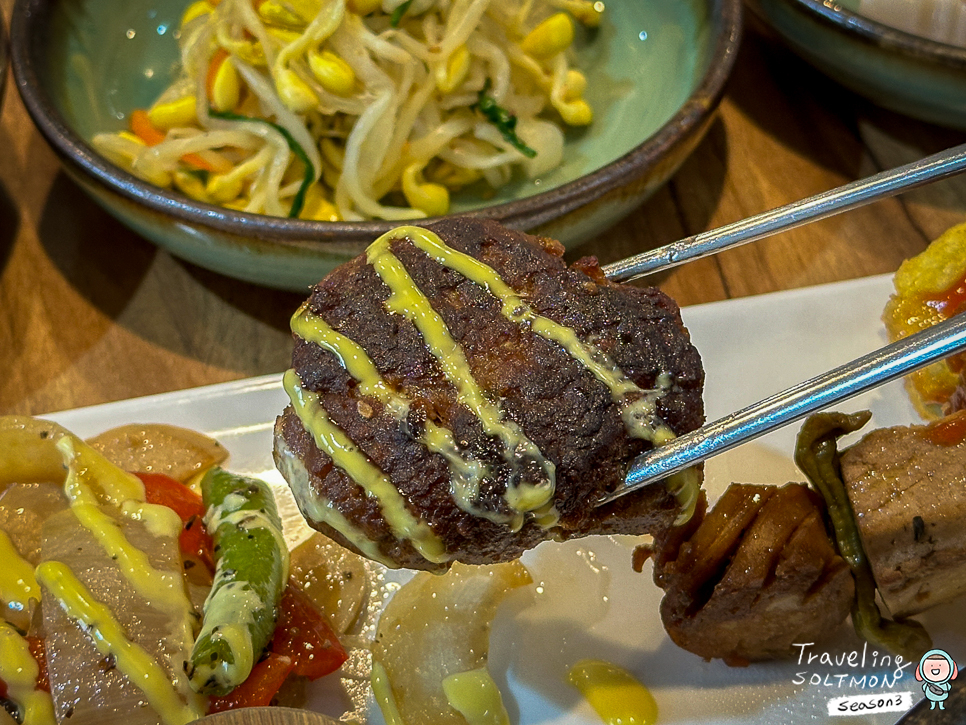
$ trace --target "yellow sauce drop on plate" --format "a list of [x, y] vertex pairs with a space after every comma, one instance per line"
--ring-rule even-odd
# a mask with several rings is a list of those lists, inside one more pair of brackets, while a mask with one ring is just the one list
[[575, 664], [568, 673], [568, 682], [578, 689], [604, 722], [608, 725], [652, 725], [656, 723], [658, 714], [657, 705], [651, 693], [628, 671], [611, 663], [599, 660], [585, 659]]
[[510, 721], [499, 689], [486, 667], [450, 675], [442, 681], [443, 690], [450, 705], [464, 716], [470, 725], [509, 725]]

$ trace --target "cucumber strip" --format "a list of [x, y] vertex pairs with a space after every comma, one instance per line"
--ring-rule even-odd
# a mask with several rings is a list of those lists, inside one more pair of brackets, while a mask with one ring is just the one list
[[225, 695], [246, 680], [262, 651], [271, 639], [277, 619], [279, 602], [288, 578], [289, 556], [274, 498], [268, 485], [255, 479], [239, 476], [215, 467], [208, 471], [201, 483], [206, 512], [205, 523], [213, 539], [216, 568], [213, 586], [205, 603], [202, 627], [186, 668], [193, 690], [206, 695]]

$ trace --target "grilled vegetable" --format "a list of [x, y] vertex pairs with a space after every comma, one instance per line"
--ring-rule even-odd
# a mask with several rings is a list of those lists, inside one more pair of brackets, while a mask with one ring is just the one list
[[893, 621], [882, 617], [875, 603], [876, 586], [869, 561], [863, 548], [856, 520], [841, 475], [841, 467], [836, 443], [839, 437], [859, 429], [870, 419], [870, 413], [863, 412], [850, 415], [835, 413], [824, 413], [811, 416], [802, 427], [797, 440], [795, 458], [797, 464], [826, 501], [838, 550], [851, 567], [856, 585], [856, 598], [852, 608], [852, 621], [858, 635], [869, 642], [888, 650], [903, 655], [907, 660], [916, 661], [932, 644], [923, 626], [913, 621]]
[[210, 467], [222, 463], [228, 456], [227, 449], [210, 437], [192, 430], [166, 424], [131, 424], [112, 428], [88, 440], [88, 444], [125, 471], [137, 473], [165, 474], [183, 483], [191, 481]]
[[279, 602], [288, 577], [289, 556], [282, 534], [281, 523], [271, 491], [264, 482], [228, 473], [221, 468], [212, 468], [202, 481], [202, 493], [207, 510], [206, 525], [213, 538], [216, 567], [214, 584], [205, 606], [202, 630], [192, 651], [188, 671], [192, 686], [199, 693], [224, 696], [247, 679], [261, 651], [271, 638], [277, 619]]
[[[485, 683], [482, 689], [497, 692], [487, 670], [490, 628], [498, 606], [512, 590], [531, 583], [531, 576], [522, 564], [516, 561], [489, 566], [473, 567], [457, 563], [443, 576], [421, 572], [395, 594], [381, 617], [372, 651], [374, 695], [387, 721], [408, 725], [465, 725], [466, 721], [453, 703], [463, 701], [466, 688], [480, 692], [479, 681]], [[496, 696], [496, 711], [502, 703]], [[398, 713], [398, 720], [392, 720], [393, 713]]]
[[895, 617], [908, 617], [966, 595], [966, 410], [924, 425], [898, 426], [873, 430], [841, 452], [841, 469], [866, 555], [870, 563], [880, 597], [887, 610]]

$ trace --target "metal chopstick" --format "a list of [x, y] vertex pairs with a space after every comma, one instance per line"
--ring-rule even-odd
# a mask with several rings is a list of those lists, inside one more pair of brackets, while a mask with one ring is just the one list
[[966, 170], [966, 143], [909, 164], [875, 174], [840, 187], [716, 229], [694, 235], [653, 250], [639, 254], [602, 267], [604, 274], [613, 281], [628, 281], [696, 259], [712, 255], [722, 250], [747, 243], [855, 208], [959, 173]]
[[606, 503], [806, 416], [811, 413], [864, 392], [966, 348], [966, 314], [959, 314], [924, 330], [763, 400], [640, 455], [632, 462], [622, 486], [598, 501], [597, 506]]

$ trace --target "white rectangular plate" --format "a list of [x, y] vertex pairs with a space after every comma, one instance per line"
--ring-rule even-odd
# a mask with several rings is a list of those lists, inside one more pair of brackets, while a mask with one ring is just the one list
[[[495, 620], [489, 666], [504, 693], [511, 720], [522, 725], [541, 723], [600, 723], [599, 718], [565, 681], [568, 666], [585, 657], [607, 660], [630, 670], [653, 692], [659, 706], [659, 723], [808, 723], [828, 720], [830, 700], [878, 693], [893, 695], [904, 704], [923, 697], [914, 675], [916, 662], [902, 668], [896, 682], [896, 663], [863, 646], [845, 626], [828, 641], [801, 648], [802, 658], [732, 669], [720, 662], [707, 662], [676, 647], [664, 633], [658, 613], [661, 591], [652, 583], [649, 565], [641, 575], [630, 569], [631, 550], [640, 541], [627, 537], [600, 537], [562, 544], [543, 544], [523, 558], [534, 577], [534, 586], [511, 597]], [[682, 312], [707, 369], [706, 402], [709, 421], [882, 346], [886, 341], [879, 317], [892, 288], [889, 277], [879, 277], [686, 308]], [[273, 466], [271, 451], [272, 425], [287, 402], [276, 375], [47, 415], [83, 437], [128, 422], [162, 422], [193, 428], [214, 435], [231, 451], [230, 469], [283, 483]], [[791, 461], [797, 426], [791, 426], [711, 460], [706, 467], [706, 487], [712, 501], [732, 482], [780, 483], [805, 480]], [[839, 406], [844, 411], [871, 409], [874, 418], [867, 428], [920, 422], [898, 381]], [[966, 626], [951, 605], [922, 616], [936, 644], [958, 659], [966, 656]], [[850, 717], [845, 723], [893, 724], [899, 715], [893, 712]], [[316, 700], [324, 710], [337, 713], [339, 703]], [[852, 650], [860, 660], [846, 661]], [[383, 722], [376, 711], [370, 720]]]

